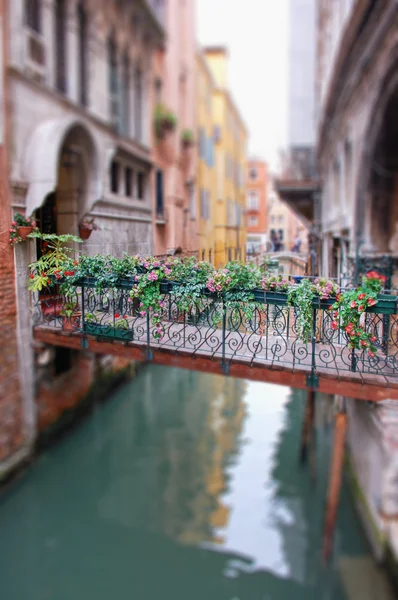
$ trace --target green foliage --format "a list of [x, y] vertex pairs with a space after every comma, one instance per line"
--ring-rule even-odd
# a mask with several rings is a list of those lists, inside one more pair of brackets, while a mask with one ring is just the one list
[[173, 112], [163, 105], [160, 104], [155, 107], [154, 122], [154, 128], [157, 139], [162, 139], [167, 131], [174, 131], [177, 126], [177, 117]]
[[[23, 241], [21, 237], [18, 234], [18, 227], [32, 227], [34, 233], [39, 231], [36, 225], [36, 222], [33, 217], [25, 217], [22, 213], [18, 212], [14, 214], [14, 215], [9, 232], [9, 241], [11, 245], [15, 245], [15, 244]], [[31, 234], [28, 235], [31, 237]]]
[[295, 287], [290, 287], [288, 291], [288, 304], [295, 307], [297, 309], [296, 328], [298, 338], [305, 343], [309, 342], [313, 334], [313, 306], [312, 302], [315, 295], [313, 288], [308, 280], [303, 280]]
[[193, 145], [194, 143], [194, 135], [192, 130], [188, 129], [184, 129], [181, 134], [181, 141], [186, 145]]
[[63, 235], [47, 234], [43, 234], [39, 232], [34, 232], [29, 236], [43, 240], [45, 249], [45, 253], [40, 258], [29, 265], [30, 272], [28, 289], [35, 292], [53, 284], [57, 281], [74, 273], [74, 269], [77, 264], [72, 258], [75, 252], [72, 248], [68, 247], [67, 244], [74, 243], [79, 243], [83, 240], [75, 236], [67, 234]]

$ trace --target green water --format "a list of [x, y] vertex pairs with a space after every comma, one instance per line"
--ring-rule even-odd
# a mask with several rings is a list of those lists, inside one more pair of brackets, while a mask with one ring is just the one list
[[29, 471], [0, 494], [0, 600], [274, 600], [348, 600], [342, 581], [340, 565], [348, 557], [363, 557], [369, 554], [345, 487], [341, 499], [333, 562], [325, 568], [320, 558], [322, 522], [329, 450], [330, 433], [318, 412], [318, 483], [314, 486], [307, 470], [300, 467], [297, 459], [304, 402], [302, 393], [287, 388], [159, 367], [149, 367], [105, 404], [95, 407], [93, 414], [39, 458]]

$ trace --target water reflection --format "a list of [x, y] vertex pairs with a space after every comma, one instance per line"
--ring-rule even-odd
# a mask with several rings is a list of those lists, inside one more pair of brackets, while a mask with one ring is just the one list
[[[321, 524], [325, 487], [323, 478], [329, 449], [324, 437], [319, 445], [320, 481], [315, 489], [307, 472], [299, 468], [297, 460], [303, 405], [302, 395], [286, 388], [152, 366], [141, 373], [134, 382], [116, 394], [112, 401], [97, 408], [88, 420], [41, 458], [27, 474], [0, 497], [0, 576], [7, 600], [82, 600], [118, 598], [193, 600], [325, 599], [345, 600], [336, 565], [325, 571], [319, 561]], [[337, 538], [338, 553], [358, 556], [364, 553], [362, 538], [344, 491]]]

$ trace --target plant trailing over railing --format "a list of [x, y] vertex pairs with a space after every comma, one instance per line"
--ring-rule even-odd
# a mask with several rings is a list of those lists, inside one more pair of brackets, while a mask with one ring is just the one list
[[286, 280], [282, 276], [263, 272], [253, 265], [247, 265], [236, 262], [228, 263], [225, 268], [217, 270], [209, 263], [197, 261], [193, 258], [167, 258], [160, 260], [156, 258], [124, 255], [120, 258], [100, 255], [92, 256], [81, 255], [77, 261], [68, 243], [82, 241], [71, 235], [60, 236], [36, 233], [31, 236], [41, 238], [47, 246], [47, 253], [30, 265], [29, 290], [40, 291], [57, 283], [61, 284], [61, 292], [70, 298], [82, 284], [111, 293], [112, 289], [121, 287], [129, 291], [130, 300], [134, 302], [134, 311], [149, 318], [156, 338], [160, 339], [164, 331], [164, 294], [170, 291], [173, 299], [173, 305], [178, 312], [193, 317], [211, 305], [215, 309], [210, 313], [214, 327], [227, 312], [233, 317], [235, 308], [249, 321], [253, 318], [253, 312], [273, 295], [277, 303], [294, 307], [296, 315], [296, 333], [299, 340], [308, 343], [314, 332], [314, 311], [318, 306], [332, 311], [332, 330], [342, 330], [352, 347], [368, 352], [370, 357], [374, 356], [376, 336], [364, 328], [362, 315], [379, 301], [379, 294], [385, 281], [384, 277], [375, 272], [367, 273], [360, 288], [341, 292], [336, 284], [326, 279], [303, 279], [298, 285]]
[[37, 232], [39, 231], [36, 225], [36, 222], [33, 217], [25, 217], [22, 213], [18, 212], [14, 214], [14, 215], [9, 232], [10, 233], [9, 240], [10, 244], [14, 245], [27, 239], [28, 236], [33, 232]]
[[156, 136], [159, 140], [163, 139], [166, 133], [170, 132], [175, 130], [177, 126], [177, 117], [171, 110], [160, 104], [155, 108], [154, 123], [154, 128]]
[[374, 344], [378, 338], [372, 333], [366, 330], [363, 323], [363, 316], [367, 308], [377, 305], [378, 299], [378, 295], [381, 291], [386, 281], [386, 277], [374, 271], [369, 271], [362, 279], [362, 285], [358, 288], [354, 290], [349, 290], [337, 295], [336, 302], [333, 306], [334, 311], [333, 316], [332, 328], [336, 330], [342, 328], [348, 340], [350, 349], [356, 349], [367, 352], [370, 358], [374, 358], [377, 350]]
[[188, 148], [194, 145], [195, 141], [193, 132], [189, 129], [184, 129], [181, 134], [181, 141], [184, 148]]

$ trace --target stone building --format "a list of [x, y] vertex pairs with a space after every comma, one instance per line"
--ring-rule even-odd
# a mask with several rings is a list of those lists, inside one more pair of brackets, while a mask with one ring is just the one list
[[0, 476], [31, 451], [39, 431], [52, 425], [63, 412], [74, 407], [87, 393], [96, 376], [105, 369], [126, 366], [115, 359], [100, 360], [85, 352], [43, 347], [31, 340], [32, 319], [31, 306], [26, 284], [27, 266], [41, 250], [33, 241], [17, 244], [12, 251], [3, 233], [10, 225], [12, 213], [18, 211], [35, 215], [42, 233], [79, 233], [79, 220], [85, 217], [94, 218], [99, 227], [81, 247], [85, 253], [153, 253], [152, 209], [153, 154], [151, 149], [155, 62], [158, 51], [164, 48], [166, 34], [162, 1], [34, 0], [14, 0], [4, 3], [3, 33], [2, 124], [1, 155], [3, 170], [1, 197], [2, 234], [1, 241], [2, 265], [7, 284], [2, 291], [2, 348], [3, 352], [0, 415]]
[[[156, 255], [172, 254], [178, 249], [189, 254], [197, 254], [198, 247], [196, 202], [197, 194], [195, 179], [196, 171], [196, 156], [195, 143], [188, 145], [184, 142], [184, 135], [189, 132], [194, 142], [195, 126], [195, 71], [196, 51], [195, 28], [195, 0], [167, 0], [163, 6], [164, 23], [167, 33], [167, 43], [164, 48], [159, 48], [154, 57], [154, 69], [152, 91], [154, 98], [154, 107], [160, 107], [175, 114], [177, 122], [175, 128], [159, 138], [153, 128], [152, 135], [154, 170], [153, 174], [155, 223], [154, 228], [154, 251]], [[153, 4], [162, 4], [157, 0], [153, 0]]]
[[349, 270], [356, 254], [371, 256], [389, 255], [395, 260], [398, 255], [397, 150], [397, 124], [396, 113], [398, 93], [398, 63], [397, 58], [398, 36], [398, 4], [392, 0], [369, 1], [357, 3], [352, 0], [332, 2], [320, 0], [318, 4], [318, 21], [316, 95], [319, 169], [323, 182], [321, 226], [323, 238], [322, 256], [324, 273], [336, 276]]
[[247, 182], [247, 255], [257, 256], [264, 253], [266, 249], [268, 217], [268, 206], [269, 178], [268, 165], [263, 161], [252, 158], [248, 161], [246, 178]]
[[[320, 230], [322, 238], [322, 274], [336, 277], [357, 274], [363, 259], [372, 269], [389, 264], [390, 271], [396, 274], [398, 254], [398, 117], [398, 4], [392, 0], [384, 0], [356, 2], [352, 0], [318, 0], [316, 86], [317, 140], [318, 165], [322, 186], [320, 209]], [[379, 557], [394, 556], [398, 561], [398, 531], [396, 520], [398, 513], [397, 475], [398, 471], [398, 423], [396, 403], [387, 401], [376, 406], [350, 401], [348, 405], [350, 424], [348, 436], [352, 477], [354, 477], [357, 502], [371, 540]], [[391, 353], [395, 353], [396, 333], [391, 330]], [[394, 275], [390, 281], [397, 288], [397, 280]], [[387, 545], [390, 552], [384, 553]]]

